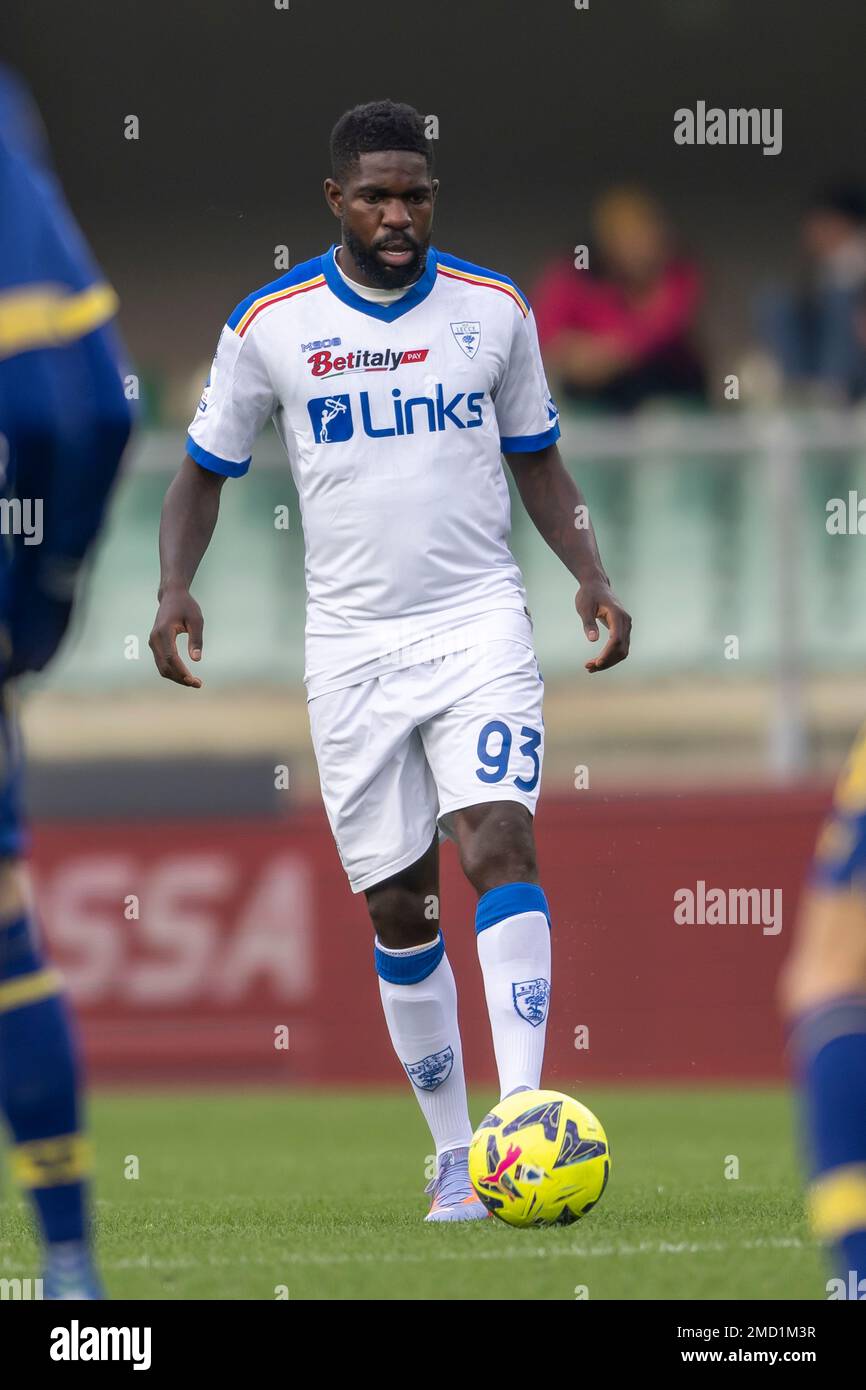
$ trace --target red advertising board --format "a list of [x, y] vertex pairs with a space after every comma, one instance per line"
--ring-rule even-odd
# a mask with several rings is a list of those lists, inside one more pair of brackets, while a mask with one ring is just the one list
[[[363, 897], [349, 892], [323, 812], [315, 808], [284, 820], [43, 824], [35, 830], [34, 871], [47, 940], [76, 1000], [93, 1079], [378, 1084], [402, 1080], [383, 1023], [373, 967], [372, 936]], [[782, 1039], [774, 1008], [774, 983], [794, 926], [797, 898], [827, 794], [808, 790], [737, 793], [598, 797], [585, 792], [543, 802], [536, 825], [542, 883], [550, 903], [553, 926], [554, 976], [545, 1079], [551, 1084], [596, 1080], [771, 1078], [783, 1075]], [[469, 1077], [492, 1082], [495, 1072], [474, 940], [474, 898], [449, 844], [442, 852], [441, 923], [460, 990], [461, 1025]], [[753, 905], [751, 920], [719, 922], [701, 908], [715, 888]], [[682, 921], [684, 901], [709, 920]]]

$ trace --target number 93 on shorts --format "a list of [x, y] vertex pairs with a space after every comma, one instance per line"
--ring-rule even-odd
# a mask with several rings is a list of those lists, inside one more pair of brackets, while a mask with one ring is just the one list
[[543, 684], [533, 648], [505, 638], [488, 641], [315, 697], [307, 705], [324, 803], [342, 863], [354, 892], [359, 892], [413, 864], [428, 850], [438, 825], [440, 836], [448, 834], [447, 816], [456, 809], [495, 800], [519, 801], [534, 815], [540, 788], [544, 745]]

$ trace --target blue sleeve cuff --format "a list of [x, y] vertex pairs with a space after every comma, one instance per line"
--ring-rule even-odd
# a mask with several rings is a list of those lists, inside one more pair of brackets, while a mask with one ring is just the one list
[[188, 434], [186, 444], [186, 452], [200, 465], [212, 471], [228, 477], [238, 478], [243, 476], [248, 472], [251, 461], [251, 456], [241, 462], [234, 462], [225, 460], [208, 452], [199, 445]]
[[560, 428], [557, 421], [549, 429], [539, 434], [530, 436], [500, 437], [501, 453], [526, 453], [539, 451], [555, 443], [560, 437]]

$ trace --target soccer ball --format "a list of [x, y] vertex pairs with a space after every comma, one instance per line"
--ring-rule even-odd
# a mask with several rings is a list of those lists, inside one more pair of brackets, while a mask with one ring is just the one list
[[521, 1227], [572, 1223], [587, 1213], [600, 1199], [609, 1178], [611, 1155], [604, 1129], [590, 1110], [575, 1099], [553, 1090], [519, 1091], [499, 1103], [485, 1117], [474, 1134], [469, 1151], [469, 1172], [475, 1191], [489, 1211], [510, 1225]]

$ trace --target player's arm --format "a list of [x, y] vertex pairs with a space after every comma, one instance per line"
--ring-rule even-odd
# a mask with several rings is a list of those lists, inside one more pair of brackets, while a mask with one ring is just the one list
[[222, 331], [210, 375], [188, 434], [186, 458], [167, 492], [162, 511], [159, 542], [161, 567], [158, 611], [149, 642], [159, 673], [168, 680], [197, 689], [203, 682], [189, 671], [177, 652], [178, 634], [187, 633], [189, 660], [200, 661], [203, 644], [203, 615], [189, 589], [212, 537], [218, 516], [221, 490], [226, 477], [241, 478], [248, 472], [254, 439], [274, 410], [275, 400], [267, 368], [258, 351], [254, 333], [236, 333], [237, 310]]
[[199, 605], [190, 592], [191, 584], [212, 537], [218, 517], [220, 496], [225, 476], [203, 467], [187, 455], [178, 473], [168, 488], [162, 509], [159, 540], [161, 574], [158, 595], [159, 606], [149, 642], [159, 672], [165, 678], [193, 688], [201, 687], [202, 681], [189, 671], [177, 652], [177, 638], [182, 633], [188, 634], [188, 654], [192, 661], [200, 661], [203, 644], [203, 615]]
[[574, 602], [589, 641], [598, 641], [600, 621], [610, 633], [602, 654], [585, 664], [590, 673], [611, 668], [628, 656], [631, 620], [613, 593], [603, 567], [584, 498], [562, 462], [556, 443], [560, 433], [557, 411], [551, 399], [540, 354], [534, 317], [521, 295], [522, 314], [514, 319], [507, 360], [500, 380], [495, 385], [493, 395], [502, 452], [510, 468], [527, 511], [537, 529], [581, 586]]
[[2, 599], [3, 648], [0, 667], [2, 678], [42, 669], [58, 649], [72, 612], [78, 576], [98, 532], [133, 421], [122, 378], [123, 354], [112, 322], [118, 299], [103, 277], [65, 203], [60, 186], [49, 167], [47, 148], [30, 95], [12, 75], [0, 68], [0, 433], [6, 444], [1, 490], [36, 512], [40, 534], [14, 532], [9, 541]]
[[505, 455], [525, 507], [536, 528], [580, 585], [575, 604], [588, 640], [598, 641], [600, 622], [609, 630], [607, 645], [599, 656], [585, 663], [590, 673], [610, 668], [625, 659], [629, 650], [631, 618], [613, 593], [601, 560], [595, 535], [583, 495], [563, 463], [555, 442], [537, 451]]
[[69, 624], [80, 572], [100, 528], [133, 421], [124, 393], [115, 338], [107, 326], [63, 347], [29, 352], [0, 363], [0, 401], [13, 399], [9, 432], [14, 491], [20, 499], [39, 499], [42, 510], [42, 537], [38, 545], [17, 534], [12, 539], [5, 614], [9, 645], [4, 671], [9, 676], [42, 669], [55, 653]]

